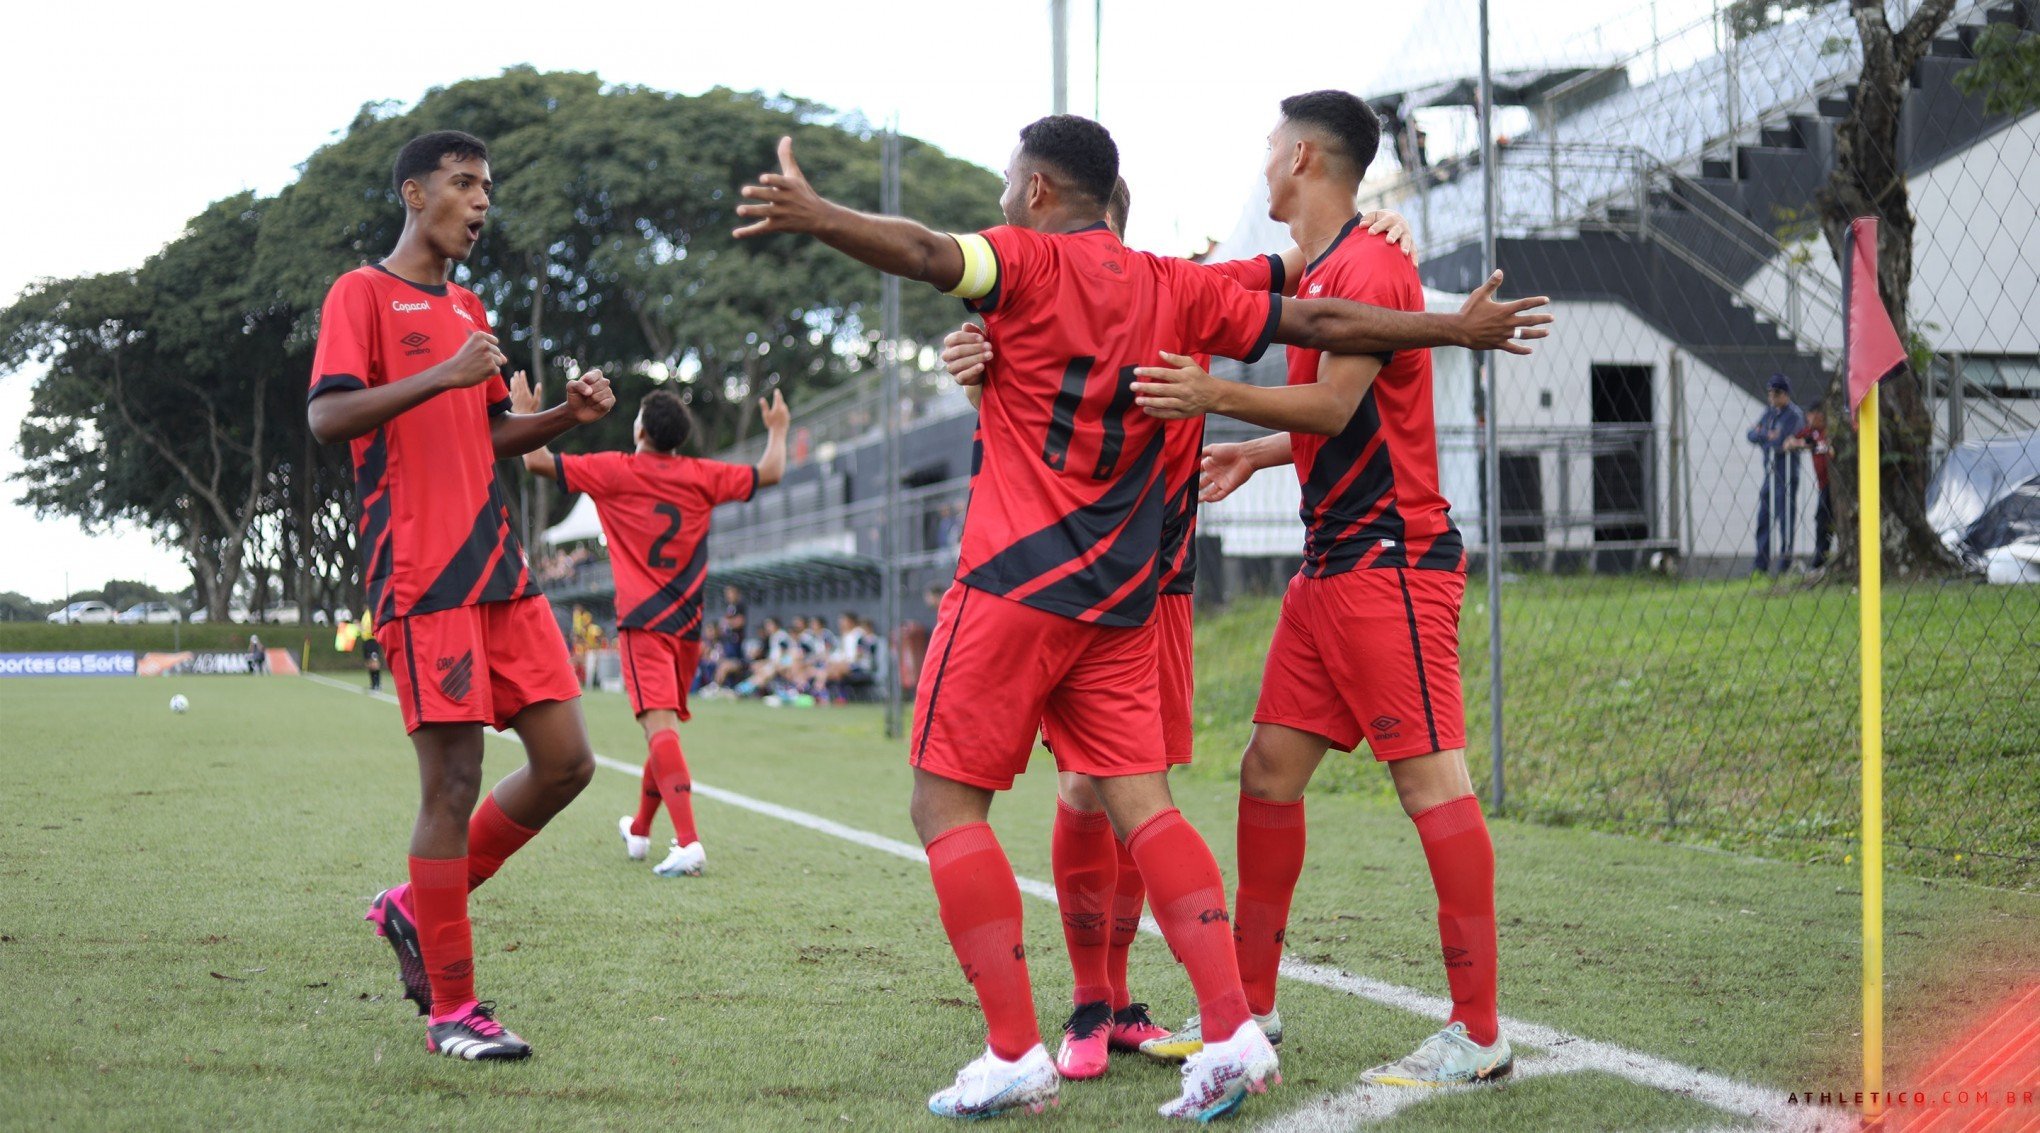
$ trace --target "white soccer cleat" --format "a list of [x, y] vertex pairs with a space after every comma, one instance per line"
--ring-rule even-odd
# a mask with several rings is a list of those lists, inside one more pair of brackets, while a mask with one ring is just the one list
[[[1185, 1024], [1174, 1033], [1142, 1042], [1139, 1046], [1140, 1053], [1159, 1061], [1180, 1062], [1202, 1049], [1201, 1014], [1193, 1012]], [[1283, 1040], [1283, 1024], [1277, 1007], [1265, 1015], [1251, 1015], [1252, 1020], [1261, 1030], [1272, 1046], [1279, 1046]]]
[[627, 856], [630, 860], [641, 861], [647, 857], [651, 839], [647, 836], [638, 836], [631, 833], [632, 816], [623, 816], [619, 818], [618, 829], [624, 841]]
[[1429, 1037], [1415, 1051], [1399, 1060], [1370, 1069], [1361, 1076], [1363, 1081], [1377, 1085], [1423, 1087], [1442, 1087], [1495, 1081], [1508, 1075], [1513, 1068], [1513, 1053], [1505, 1037], [1498, 1035], [1493, 1045], [1483, 1047], [1472, 1041], [1464, 1024], [1456, 1021]]
[[1263, 1030], [1251, 1020], [1222, 1042], [1209, 1042], [1185, 1060], [1182, 1070], [1182, 1093], [1177, 1099], [1158, 1108], [1161, 1116], [1208, 1122], [1236, 1111], [1249, 1093], [1265, 1093], [1270, 1085], [1280, 1085], [1278, 1057]]
[[1035, 1114], [1059, 1102], [1060, 1078], [1044, 1046], [1038, 1043], [1018, 1059], [1008, 1063], [989, 1049], [962, 1069], [951, 1086], [929, 1097], [928, 1110], [937, 1116], [966, 1119], [984, 1118], [1023, 1107]]
[[653, 867], [653, 872], [663, 877], [700, 876], [705, 865], [705, 851], [698, 841], [681, 847], [676, 840], [665, 859]]

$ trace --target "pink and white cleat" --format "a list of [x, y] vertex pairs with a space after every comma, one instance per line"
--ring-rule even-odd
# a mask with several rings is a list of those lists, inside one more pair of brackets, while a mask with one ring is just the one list
[[1109, 1042], [1111, 1050], [1131, 1052], [1139, 1051], [1143, 1043], [1169, 1038], [1171, 1033], [1154, 1022], [1148, 1014], [1148, 1004], [1136, 1002], [1113, 1013]]
[[390, 945], [396, 954], [405, 997], [414, 1002], [420, 1015], [428, 1014], [431, 1002], [431, 994], [416, 927], [408, 906], [408, 883], [377, 893], [365, 918]]

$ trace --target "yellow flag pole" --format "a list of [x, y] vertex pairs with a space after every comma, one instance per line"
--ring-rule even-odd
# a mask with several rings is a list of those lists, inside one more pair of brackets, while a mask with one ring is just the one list
[[1857, 426], [1858, 521], [1860, 586], [1862, 794], [1862, 1026], [1864, 1087], [1871, 1100], [1864, 1115], [1873, 1118], [1882, 1111], [1883, 1031], [1883, 786], [1881, 612], [1881, 494], [1878, 385], [1873, 384], [1859, 406]]

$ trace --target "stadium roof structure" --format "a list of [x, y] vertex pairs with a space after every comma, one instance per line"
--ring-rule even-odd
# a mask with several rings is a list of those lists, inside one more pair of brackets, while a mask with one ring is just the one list
[[[1601, 72], [1621, 72], [1621, 67], [1590, 68], [1574, 67], [1527, 69], [1500, 72], [1492, 76], [1496, 105], [1538, 105], [1548, 95], [1586, 76]], [[1444, 106], [1478, 106], [1479, 78], [1474, 74], [1397, 91], [1368, 96], [1365, 101], [1382, 115], [1405, 113], [1411, 110]]]

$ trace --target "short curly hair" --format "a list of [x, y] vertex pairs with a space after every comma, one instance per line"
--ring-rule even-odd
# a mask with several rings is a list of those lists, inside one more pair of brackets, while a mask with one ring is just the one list
[[1095, 121], [1080, 116], [1063, 114], [1044, 117], [1022, 128], [1019, 134], [1022, 153], [1053, 168], [1069, 179], [1073, 186], [1101, 206], [1109, 201], [1119, 173], [1119, 157], [1116, 145], [1107, 130]]
[[647, 436], [654, 447], [664, 453], [677, 453], [690, 439], [694, 430], [693, 418], [684, 401], [674, 392], [662, 389], [651, 392], [641, 402], [640, 417]]
[[1309, 92], [1285, 98], [1279, 105], [1285, 120], [1311, 127], [1330, 139], [1333, 149], [1352, 164], [1354, 177], [1363, 177], [1378, 152], [1381, 130], [1380, 117], [1369, 105], [1356, 96], [1344, 91], [1327, 89]]
[[447, 130], [433, 132], [414, 137], [401, 148], [394, 164], [392, 185], [401, 200], [402, 186], [407, 180], [419, 180], [422, 186], [426, 177], [439, 168], [442, 160], [450, 156], [457, 160], [478, 159], [487, 162], [489, 155], [486, 143], [473, 135], [462, 131]]

